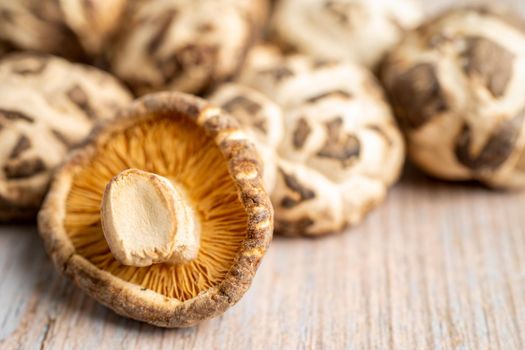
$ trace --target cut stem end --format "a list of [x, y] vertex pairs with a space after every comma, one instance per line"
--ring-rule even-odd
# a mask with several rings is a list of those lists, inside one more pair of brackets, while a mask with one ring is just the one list
[[115, 176], [107, 185], [102, 199], [101, 214], [102, 226], [107, 243], [114, 257], [124, 265], [143, 267], [157, 263], [180, 264], [188, 263], [197, 257], [200, 246], [200, 223], [197, 213], [184, 189], [178, 184], [162, 176], [136, 169], [127, 169]]

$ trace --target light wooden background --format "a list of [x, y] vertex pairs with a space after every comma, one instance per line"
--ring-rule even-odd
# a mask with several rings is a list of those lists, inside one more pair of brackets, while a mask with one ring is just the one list
[[[68, 280], [58, 275], [44, 253], [40, 239], [33, 227], [0, 226], [0, 349], [309, 349], [525, 349], [525, 193], [517, 194], [494, 192], [472, 184], [448, 184], [429, 179], [411, 169], [393, 190], [385, 204], [374, 212], [363, 225], [341, 235], [320, 239], [287, 239], [276, 237], [249, 291], [237, 305], [223, 316], [190, 329], [164, 330], [122, 318], [87, 297]], [[456, 2], [441, 0], [426, 4], [430, 12]], [[525, 0], [507, 0], [519, 9], [525, 16]]]

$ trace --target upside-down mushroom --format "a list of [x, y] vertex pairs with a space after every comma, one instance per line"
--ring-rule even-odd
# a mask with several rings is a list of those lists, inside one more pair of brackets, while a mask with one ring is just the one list
[[524, 188], [525, 182], [525, 24], [514, 16], [497, 9], [479, 8], [465, 8], [446, 12], [409, 34], [385, 60], [382, 70], [382, 79], [407, 138], [409, 155], [414, 163], [428, 173], [439, 178], [451, 180], [478, 180], [490, 186], [502, 188]]
[[248, 288], [271, 239], [273, 227], [273, 213], [269, 198], [263, 188], [258, 157], [252, 145], [233, 118], [199, 98], [179, 93], [159, 93], [146, 96], [132, 104], [117, 120], [99, 127], [85, 147], [78, 150], [57, 173], [39, 217], [39, 228], [48, 252], [59, 269], [71, 277], [80, 287], [97, 300], [122, 315], [163, 327], [178, 327], [189, 326], [220, 314], [237, 302]]
[[46, 192], [52, 172], [64, 159], [70, 149], [83, 141], [97, 121], [113, 118], [118, 108], [131, 102], [131, 95], [121, 84], [108, 74], [93, 67], [70, 63], [61, 58], [28, 54], [11, 54], [0, 61], [0, 221], [21, 220], [34, 218]]

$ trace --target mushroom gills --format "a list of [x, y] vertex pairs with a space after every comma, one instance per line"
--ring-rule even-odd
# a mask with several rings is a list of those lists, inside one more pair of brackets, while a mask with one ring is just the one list
[[[122, 131], [116, 132], [105, 144], [98, 146], [89, 163], [75, 171], [66, 206], [65, 229], [78, 254], [84, 257], [98, 268], [108, 272], [126, 281], [182, 301], [190, 299], [221, 282], [233, 264], [247, 231], [247, 214], [240, 200], [236, 185], [230, 174], [226, 160], [213, 139], [193, 122], [181, 117], [176, 119], [162, 116], [153, 116]], [[113, 255], [105, 238], [101, 223], [101, 204], [106, 185], [117, 175], [131, 167], [159, 175], [191, 191], [185, 191], [200, 221], [200, 246], [196, 258], [184, 264], [175, 264], [163, 262], [143, 267], [124, 265]]]

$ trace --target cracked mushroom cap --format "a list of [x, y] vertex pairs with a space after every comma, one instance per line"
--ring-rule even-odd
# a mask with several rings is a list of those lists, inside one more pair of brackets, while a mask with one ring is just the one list
[[85, 52], [91, 55], [100, 54], [104, 44], [118, 26], [120, 17], [127, 3], [127, 0], [92, 0], [88, 1], [48, 0], [44, 1], [38, 0], [0, 0], [0, 39], [5, 41], [20, 49], [60, 55], [73, 59], [81, 59]]
[[303, 53], [326, 59], [347, 60], [371, 67], [375, 66], [387, 50], [397, 43], [407, 30], [415, 28], [420, 22], [423, 16], [419, 4], [413, 0], [282, 0], [277, 3], [272, 23], [271, 29], [278, 41], [289, 47]]
[[[267, 114], [261, 112], [274, 103], [264, 95], [268, 96], [282, 107], [284, 116], [279, 124], [269, 117], [266, 124], [284, 130], [279, 140], [273, 139], [271, 143], [258, 140], [259, 147], [273, 152], [273, 162], [265, 162], [265, 172], [271, 172], [272, 183], [267, 186], [275, 211], [275, 225], [278, 232], [289, 235], [320, 235], [343, 230], [346, 226], [358, 224], [365, 216], [367, 212], [382, 201], [388, 187], [397, 180], [404, 160], [404, 145], [389, 108], [383, 98], [381, 90], [370, 73], [354, 65], [316, 61], [303, 56], [278, 57], [264, 48], [259, 57], [251, 58], [247, 70], [240, 81], [257, 89], [259, 93], [244, 85], [227, 86], [217, 91], [211, 100], [226, 109], [246, 127], [253, 130], [259, 122], [254, 122]], [[254, 120], [246, 122], [246, 111], [255, 116]]]
[[410, 159], [426, 172], [437, 177], [450, 180], [478, 180], [492, 186], [506, 188], [525, 187], [525, 101], [523, 92], [525, 87], [525, 24], [500, 10], [483, 8], [465, 8], [448, 12], [430, 21], [407, 36], [385, 61], [382, 70], [382, 79], [392, 101], [396, 114], [406, 133]]
[[191, 93], [200, 93], [236, 74], [253, 42], [259, 35], [263, 20], [266, 16], [267, 0], [152, 0], [150, 1], [135, 1], [129, 8], [129, 18], [116, 41], [110, 60], [113, 72], [127, 83], [140, 95], [148, 92], [169, 89]]
[[[57, 266], [75, 281], [78, 286], [100, 302], [122, 315], [163, 327], [178, 327], [189, 326], [220, 314], [237, 302], [248, 288], [271, 239], [273, 227], [273, 213], [268, 195], [264, 192], [259, 170], [260, 165], [253, 146], [239, 129], [236, 121], [202, 99], [180, 93], [157, 93], [138, 100], [127, 109], [117, 121], [105, 124], [94, 133], [90, 142], [74, 154], [57, 173], [39, 217], [39, 228], [48, 252]], [[133, 217], [146, 202], [147, 197], [136, 197], [134, 209], [129, 212], [129, 219], [110, 220], [104, 212], [119, 204], [116, 198], [105, 201], [114, 191], [105, 186], [129, 175], [129, 173], [153, 173], [156, 180], [149, 185], [158, 188], [158, 179], [163, 179], [161, 187], [169, 186], [169, 181], [179, 188], [197, 216], [200, 238], [197, 258], [183, 263], [149, 263], [132, 266], [121, 263], [112, 253], [104, 236], [114, 232], [106, 229], [108, 221], [110, 225], [138, 221]], [[129, 241], [130, 245], [147, 244], [152, 233], [161, 229], [155, 220], [141, 231], [134, 227], [136, 241]], [[121, 197], [120, 202], [130, 203], [134, 197]], [[134, 183], [139, 183], [147, 177], [134, 177]], [[154, 201], [154, 208], [158, 208], [160, 202]], [[107, 221], [102, 226], [101, 218]], [[126, 187], [130, 190], [140, 187]], [[149, 214], [156, 215], [156, 209]]]
[[95, 122], [113, 117], [117, 109], [129, 103], [131, 99], [129, 92], [109, 74], [88, 66], [70, 63], [58, 57], [24, 54], [11, 54], [0, 61], [0, 151], [0, 221], [20, 219], [29, 219], [34, 217], [46, 192], [52, 172], [63, 160], [70, 149], [84, 140], [91, 130]]

